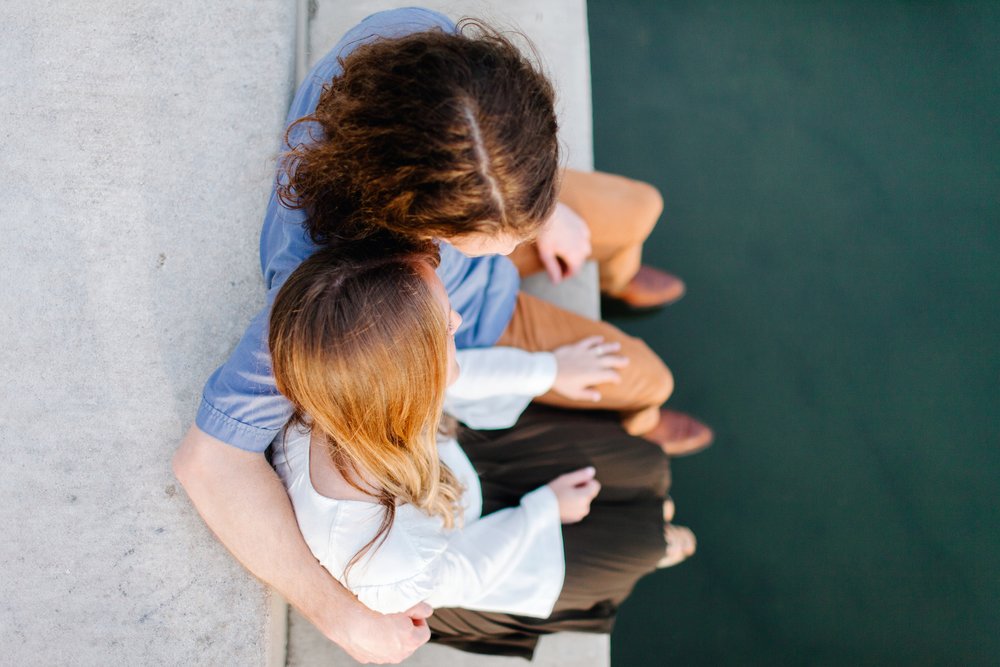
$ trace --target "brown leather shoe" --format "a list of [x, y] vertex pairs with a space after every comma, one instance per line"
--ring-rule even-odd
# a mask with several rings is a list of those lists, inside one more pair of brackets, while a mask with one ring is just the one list
[[667, 409], [661, 409], [660, 421], [654, 429], [642, 436], [646, 439], [659, 444], [667, 455], [674, 458], [692, 455], [702, 451], [712, 444], [715, 435], [709, 427], [690, 416], [686, 414]]
[[685, 294], [685, 284], [681, 279], [667, 272], [651, 267], [643, 265], [632, 279], [621, 292], [607, 295], [634, 309], [651, 309], [668, 305], [680, 299]]

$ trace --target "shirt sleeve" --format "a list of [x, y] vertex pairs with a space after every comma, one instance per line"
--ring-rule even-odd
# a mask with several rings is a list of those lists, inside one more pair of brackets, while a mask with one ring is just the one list
[[248, 451], [263, 452], [291, 416], [292, 406], [277, 389], [273, 373], [267, 339], [271, 303], [277, 291], [276, 287], [268, 293], [268, 305], [255, 316], [227, 361], [212, 374], [206, 383], [195, 421], [198, 428], [207, 434], [231, 445]]
[[[565, 575], [565, 563], [558, 503], [554, 493], [546, 485], [524, 496], [519, 506], [495, 512], [451, 534], [446, 541], [441, 541], [440, 534], [412, 535], [413, 539], [426, 545], [416, 550], [427, 558], [422, 568], [410, 577], [389, 584], [350, 586], [361, 602], [379, 613], [398, 613], [424, 601], [434, 607], [458, 607], [481, 611], [509, 613], [540, 618], [549, 617], [561, 591]], [[437, 548], [428, 548], [426, 544], [436, 544]]]
[[531, 352], [509, 347], [458, 350], [457, 358], [461, 371], [458, 379], [449, 387], [446, 396], [445, 411], [472, 428], [483, 429], [510, 428], [533, 398], [551, 389], [557, 375], [557, 366], [554, 354], [547, 352]]
[[[267, 342], [270, 306], [278, 291], [292, 271], [316, 250], [304, 227], [304, 211], [285, 208], [272, 190], [261, 234], [260, 249], [261, 268], [268, 293], [267, 306], [255, 316], [228, 360], [212, 374], [206, 384], [196, 418], [196, 425], [207, 434], [231, 445], [248, 451], [263, 452], [292, 413], [290, 404], [276, 389]], [[299, 88], [288, 113], [288, 125], [313, 112], [325, 85], [342, 71], [339, 61], [360, 44], [379, 38], [389, 38], [437, 28], [453, 32], [455, 24], [443, 14], [419, 8], [406, 8], [375, 13], [349, 31], [327, 55], [317, 62]], [[282, 148], [317, 139], [315, 124], [301, 123], [292, 128], [287, 145], [283, 140]]]

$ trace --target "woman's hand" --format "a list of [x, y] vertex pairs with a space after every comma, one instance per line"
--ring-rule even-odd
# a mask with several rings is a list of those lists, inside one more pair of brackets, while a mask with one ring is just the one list
[[621, 347], [619, 342], [605, 342], [602, 336], [592, 336], [575, 343], [556, 348], [553, 352], [557, 363], [557, 374], [551, 390], [571, 400], [596, 402], [601, 399], [601, 394], [593, 386], [604, 383], [617, 383], [622, 380], [617, 370], [626, 366], [629, 362], [627, 357], [617, 354]]
[[600, 491], [601, 485], [595, 478], [595, 468], [587, 467], [558, 477], [547, 485], [555, 494], [559, 503], [560, 519], [563, 524], [574, 523], [578, 522], [589, 514], [591, 502]]

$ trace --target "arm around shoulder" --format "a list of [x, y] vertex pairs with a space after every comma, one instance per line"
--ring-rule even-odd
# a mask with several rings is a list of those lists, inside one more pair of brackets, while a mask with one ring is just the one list
[[239, 562], [258, 578], [278, 591], [325, 635], [361, 662], [394, 663], [404, 659], [429, 638], [429, 631], [423, 619], [429, 615], [429, 608], [422, 604], [402, 614], [383, 616], [372, 612], [359, 602], [317, 562], [299, 532], [291, 504], [283, 486], [263, 454], [245, 451], [225, 443], [192, 426], [182, 441], [173, 459], [174, 473], [207, 525]]

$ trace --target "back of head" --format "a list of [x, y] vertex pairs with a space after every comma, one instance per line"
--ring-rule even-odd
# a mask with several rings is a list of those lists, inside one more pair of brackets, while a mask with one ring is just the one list
[[323, 93], [313, 117], [324, 133], [318, 142], [295, 147], [286, 157], [287, 182], [280, 193], [286, 205], [307, 208], [311, 236], [320, 244], [343, 238], [360, 238], [377, 226], [413, 238], [456, 238], [470, 233], [507, 234], [523, 239], [536, 232], [556, 202], [559, 158], [553, 88], [544, 75], [505, 37], [477, 22], [463, 22], [455, 34], [435, 30], [361, 45], [342, 61], [343, 71]]
[[364, 479], [379, 489], [381, 502], [389, 509], [389, 524], [397, 501], [412, 503], [430, 514], [440, 515], [449, 526], [458, 494], [451, 473], [439, 464], [434, 438], [440, 420], [447, 375], [446, 318], [421, 273], [421, 265], [437, 263], [433, 246], [395, 243], [382, 237], [322, 250], [305, 261], [282, 286], [272, 308], [269, 337], [273, 368], [279, 390], [293, 403], [294, 416], [324, 437], [334, 463], [347, 480]]

